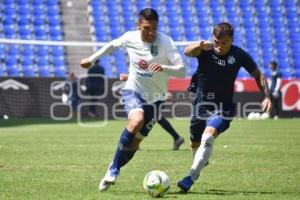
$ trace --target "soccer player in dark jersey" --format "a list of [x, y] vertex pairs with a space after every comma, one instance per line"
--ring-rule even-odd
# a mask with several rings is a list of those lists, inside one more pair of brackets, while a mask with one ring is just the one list
[[272, 105], [273, 105], [271, 115], [274, 119], [278, 119], [279, 112], [280, 108], [281, 100], [281, 94], [280, 90], [281, 82], [281, 73], [278, 71], [277, 66], [277, 62], [275, 61], [271, 61], [269, 65], [269, 66], [271, 70], [271, 79], [270, 94]]
[[234, 83], [240, 68], [243, 67], [254, 77], [259, 88], [264, 97], [262, 104], [262, 108], [264, 112], [270, 112], [271, 104], [268, 86], [265, 76], [261, 73], [256, 64], [249, 54], [242, 49], [232, 44], [234, 31], [232, 27], [229, 23], [219, 23], [214, 28], [212, 37], [212, 41], [201, 41], [195, 44], [191, 44], [185, 48], [184, 55], [191, 57], [197, 57], [199, 65], [195, 74], [192, 79], [193, 80], [190, 87], [197, 94], [193, 103], [194, 107], [191, 119], [190, 132], [191, 147], [193, 151], [194, 159], [188, 175], [176, 183], [182, 192], [188, 192], [191, 187], [200, 174], [201, 170], [205, 167], [210, 157], [215, 139], [223, 132], [228, 129], [231, 121], [235, 113], [235, 106], [233, 102]]

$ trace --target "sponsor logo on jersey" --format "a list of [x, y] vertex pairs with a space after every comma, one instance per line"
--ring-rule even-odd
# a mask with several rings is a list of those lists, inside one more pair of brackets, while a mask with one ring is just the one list
[[147, 77], [151, 77], [154, 75], [151, 73], [143, 73], [137, 72], [138, 77], [139, 76]]

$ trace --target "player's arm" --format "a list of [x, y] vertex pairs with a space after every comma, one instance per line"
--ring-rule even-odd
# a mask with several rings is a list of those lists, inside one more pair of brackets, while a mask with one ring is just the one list
[[269, 89], [267, 81], [265, 77], [257, 67], [251, 74], [255, 79], [256, 81], [256, 83], [264, 97], [264, 99], [262, 103], [262, 108], [264, 112], [270, 112], [271, 108], [271, 104], [270, 97]]
[[163, 65], [156, 63], [151, 64], [149, 67], [150, 71], [155, 73], [160, 71], [164, 71], [171, 76], [178, 77], [185, 77], [186, 75], [186, 70], [181, 59], [181, 58], [177, 60], [176, 60], [173, 65]]
[[96, 52], [89, 57], [87, 58], [82, 59], [80, 63], [81, 67], [85, 68], [89, 68], [89, 67], [94, 65], [95, 61], [104, 56], [110, 54], [123, 44], [123, 41], [121, 37], [120, 38], [113, 40], [110, 42], [106, 44]]
[[130, 75], [123, 73], [121, 73], [119, 77], [120, 81], [127, 81], [128, 80], [128, 76]]
[[184, 53], [186, 56], [191, 57], [196, 57], [200, 54], [202, 50], [207, 50], [205, 51], [211, 50], [213, 45], [211, 45], [213, 44], [209, 41], [202, 40], [197, 43], [189, 45], [185, 48]]
[[163, 45], [167, 53], [167, 56], [171, 64], [172, 65], [163, 65], [156, 63], [152, 63], [149, 67], [150, 71], [155, 73], [161, 71], [165, 71], [168, 75], [176, 77], [185, 77], [186, 75], [186, 69], [183, 63], [182, 58], [175, 44], [171, 38], [167, 37], [165, 38], [164, 39], [164, 43]]

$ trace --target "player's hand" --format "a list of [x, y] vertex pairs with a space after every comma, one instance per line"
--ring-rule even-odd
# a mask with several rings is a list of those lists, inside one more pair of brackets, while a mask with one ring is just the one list
[[154, 73], [158, 72], [163, 70], [163, 69], [161, 65], [156, 63], [152, 63], [149, 67], [150, 71]]
[[263, 112], [269, 113], [271, 109], [272, 103], [271, 105], [271, 101], [269, 97], [267, 97], [263, 100], [262, 104], [262, 108]]
[[201, 50], [203, 50], [208, 51], [213, 49], [213, 45], [211, 41], [203, 40], [201, 40], [199, 46]]
[[122, 73], [121, 73], [119, 77], [120, 81], [127, 81], [128, 77], [128, 74]]
[[88, 58], [84, 58], [86, 59], [82, 59], [80, 63], [80, 66], [83, 68], [89, 68], [92, 64], [89, 60]]

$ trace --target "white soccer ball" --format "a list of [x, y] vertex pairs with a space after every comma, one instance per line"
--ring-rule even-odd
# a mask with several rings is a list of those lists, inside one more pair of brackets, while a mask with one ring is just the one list
[[247, 120], [254, 120], [255, 118], [255, 113], [253, 112], [251, 112], [249, 113], [247, 118], [249, 119]]
[[261, 119], [266, 119], [270, 118], [269, 114], [268, 113], [264, 113], [262, 114], [261, 115]]
[[143, 187], [148, 194], [152, 197], [161, 197], [168, 192], [168, 191], [170, 187], [170, 180], [167, 174], [166, 173], [159, 170], [154, 170], [150, 172], [144, 177], [143, 183]]

